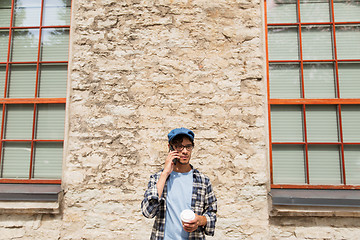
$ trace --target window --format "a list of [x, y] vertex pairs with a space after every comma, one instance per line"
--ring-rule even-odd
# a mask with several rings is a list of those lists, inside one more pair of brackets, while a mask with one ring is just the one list
[[0, 138], [1, 142], [0, 151], [0, 183], [52, 183], [59, 184], [61, 180], [62, 156], [63, 148], [67, 71], [71, 0], [1, 0], [0, 5], [0, 117], [1, 129]]
[[266, 12], [268, 91], [270, 138], [271, 182], [273, 188], [338, 189], [360, 189], [360, 8], [360, 0], [266, 0]]

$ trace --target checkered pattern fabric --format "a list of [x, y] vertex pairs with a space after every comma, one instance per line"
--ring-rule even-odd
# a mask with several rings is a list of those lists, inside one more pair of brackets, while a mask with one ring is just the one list
[[[205, 216], [207, 220], [206, 226], [200, 227], [195, 231], [189, 234], [189, 240], [201, 240], [205, 239], [205, 234], [210, 236], [214, 235], [216, 219], [217, 205], [217, 200], [213, 191], [209, 178], [195, 169], [193, 171], [193, 189], [191, 207], [194, 212], [199, 215]], [[148, 187], [144, 195], [144, 199], [141, 204], [142, 212], [145, 217], [150, 218], [155, 218], [153, 228], [150, 239], [153, 240], [163, 240], [164, 238], [166, 207], [167, 185], [166, 181], [161, 199], [159, 197], [156, 185], [160, 177], [162, 170], [157, 173], [150, 176], [150, 180], [148, 184]]]

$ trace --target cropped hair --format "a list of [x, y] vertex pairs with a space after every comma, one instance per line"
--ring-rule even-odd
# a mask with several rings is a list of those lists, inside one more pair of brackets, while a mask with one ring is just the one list
[[170, 144], [172, 145], [181, 144], [184, 138], [188, 139], [190, 142], [191, 140], [191, 142], [194, 147], [194, 142], [191, 138], [184, 134], [180, 134], [176, 136], [171, 140]]

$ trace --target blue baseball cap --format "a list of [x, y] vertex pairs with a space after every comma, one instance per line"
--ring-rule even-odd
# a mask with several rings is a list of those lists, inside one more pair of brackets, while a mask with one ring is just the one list
[[171, 130], [169, 134], [168, 135], [168, 139], [169, 143], [170, 143], [172, 139], [176, 136], [181, 134], [184, 135], [188, 136], [191, 140], [193, 143], [194, 139], [194, 135], [195, 136], [194, 132], [186, 128], [181, 127], [183, 128], [178, 128]]

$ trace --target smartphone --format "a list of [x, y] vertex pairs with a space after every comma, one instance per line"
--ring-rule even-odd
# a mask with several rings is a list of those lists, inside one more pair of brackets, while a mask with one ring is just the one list
[[[179, 162], [179, 158], [175, 158], [172, 160], [173, 162], [175, 166], [178, 160]], [[172, 145], [170, 145], [170, 151], [175, 151]]]

